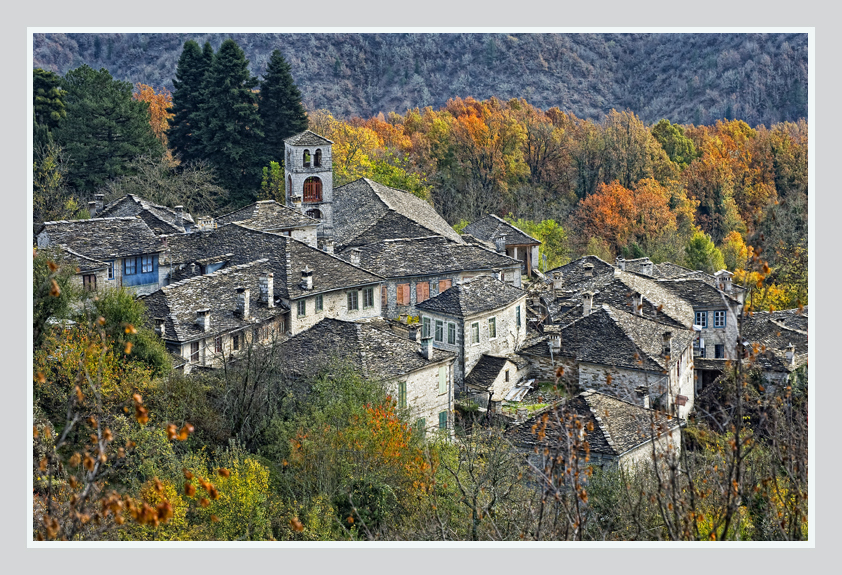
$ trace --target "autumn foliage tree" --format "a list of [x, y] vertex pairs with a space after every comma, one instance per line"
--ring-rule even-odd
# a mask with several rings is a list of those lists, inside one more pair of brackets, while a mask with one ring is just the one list
[[172, 106], [172, 95], [166, 88], [162, 88], [157, 92], [153, 87], [137, 82], [133, 96], [135, 100], [146, 102], [149, 106], [150, 118], [150, 125], [155, 135], [164, 147], [168, 147], [167, 131], [169, 127], [169, 121], [173, 117]]

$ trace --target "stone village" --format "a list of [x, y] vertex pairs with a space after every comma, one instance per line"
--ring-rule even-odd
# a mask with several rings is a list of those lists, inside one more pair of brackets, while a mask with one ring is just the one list
[[[88, 291], [121, 286], [132, 291], [147, 304], [148, 320], [173, 356], [175, 368], [185, 371], [220, 368], [252, 346], [278, 345], [289, 372], [305, 378], [325, 362], [340, 358], [367, 378], [383, 380], [401, 408], [407, 408], [420, 431], [452, 433], [461, 409], [507, 426], [509, 439], [527, 452], [535, 448], [534, 424], [560, 400], [525, 401], [548, 393], [546, 385], [573, 390], [564, 404], [588, 423], [591, 458], [598, 463], [631, 464], [659, 449], [680, 445], [681, 425], [693, 411], [696, 401], [750, 345], [762, 348], [759, 364], [768, 381], [780, 384], [807, 361], [807, 309], [743, 314], [746, 290], [732, 283], [732, 274], [724, 269], [712, 275], [666, 262], [657, 264], [646, 258], [608, 262], [589, 255], [542, 274], [538, 267], [540, 242], [497, 216], [489, 215], [456, 232], [428, 203], [411, 194], [363, 178], [334, 189], [330, 141], [308, 130], [285, 140], [286, 205], [264, 200], [220, 217], [194, 217], [177, 205], [174, 210], [129, 194], [104, 206], [102, 195], [89, 205], [90, 220], [45, 222], [36, 228], [37, 247], [57, 246], [79, 270], [73, 280]], [[562, 441], [560, 433], [548, 433], [544, 441]], [[664, 433], [650, 433], [654, 421]]]

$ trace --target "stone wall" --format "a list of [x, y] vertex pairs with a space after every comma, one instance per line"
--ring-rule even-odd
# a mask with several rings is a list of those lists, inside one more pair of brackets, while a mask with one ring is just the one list
[[[373, 289], [373, 305], [368, 308], [364, 308], [363, 288], [356, 288], [330, 291], [322, 294], [323, 300], [323, 310], [318, 312], [315, 311], [316, 295], [308, 296], [304, 299], [306, 303], [306, 312], [304, 316], [298, 316], [297, 304], [298, 300], [293, 300], [288, 303], [290, 307], [288, 331], [290, 335], [294, 335], [314, 325], [325, 318], [329, 318], [350, 321], [366, 318], [381, 316], [380, 289], [380, 284], [372, 284], [368, 287]], [[354, 311], [348, 311], [347, 293], [351, 291], [358, 291], [359, 310]]]
[[[430, 365], [423, 369], [414, 371], [401, 380], [406, 382], [406, 394], [407, 406], [410, 412], [410, 420], [413, 424], [420, 418], [424, 418], [427, 432], [436, 432], [439, 428], [439, 412], [448, 412], [448, 429], [453, 430], [453, 359]], [[439, 393], [439, 377], [440, 369], [444, 369], [447, 385], [444, 393]], [[389, 384], [388, 388], [393, 397], [397, 397], [399, 379]]]

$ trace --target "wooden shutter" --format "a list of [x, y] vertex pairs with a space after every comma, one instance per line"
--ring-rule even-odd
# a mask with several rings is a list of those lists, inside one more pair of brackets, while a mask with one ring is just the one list
[[416, 303], [420, 303], [428, 299], [429, 299], [429, 282], [416, 282]]
[[388, 305], [388, 293], [387, 286], [383, 285], [381, 288], [381, 306], [383, 310], [387, 309]]
[[397, 284], [397, 303], [400, 305], [408, 305], [410, 301], [410, 286], [407, 282], [407, 284]]
[[447, 279], [445, 280], [440, 280], [438, 283], [438, 289], [439, 293], [441, 293], [446, 290], [450, 288], [452, 285], [452, 281], [451, 279]]

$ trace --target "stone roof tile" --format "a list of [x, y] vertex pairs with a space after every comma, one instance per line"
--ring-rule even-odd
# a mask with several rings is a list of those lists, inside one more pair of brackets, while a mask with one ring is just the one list
[[458, 317], [466, 317], [507, 306], [527, 296], [525, 291], [490, 276], [479, 276], [458, 284], [439, 294], [416, 305], [417, 309], [426, 311], [442, 313]]

